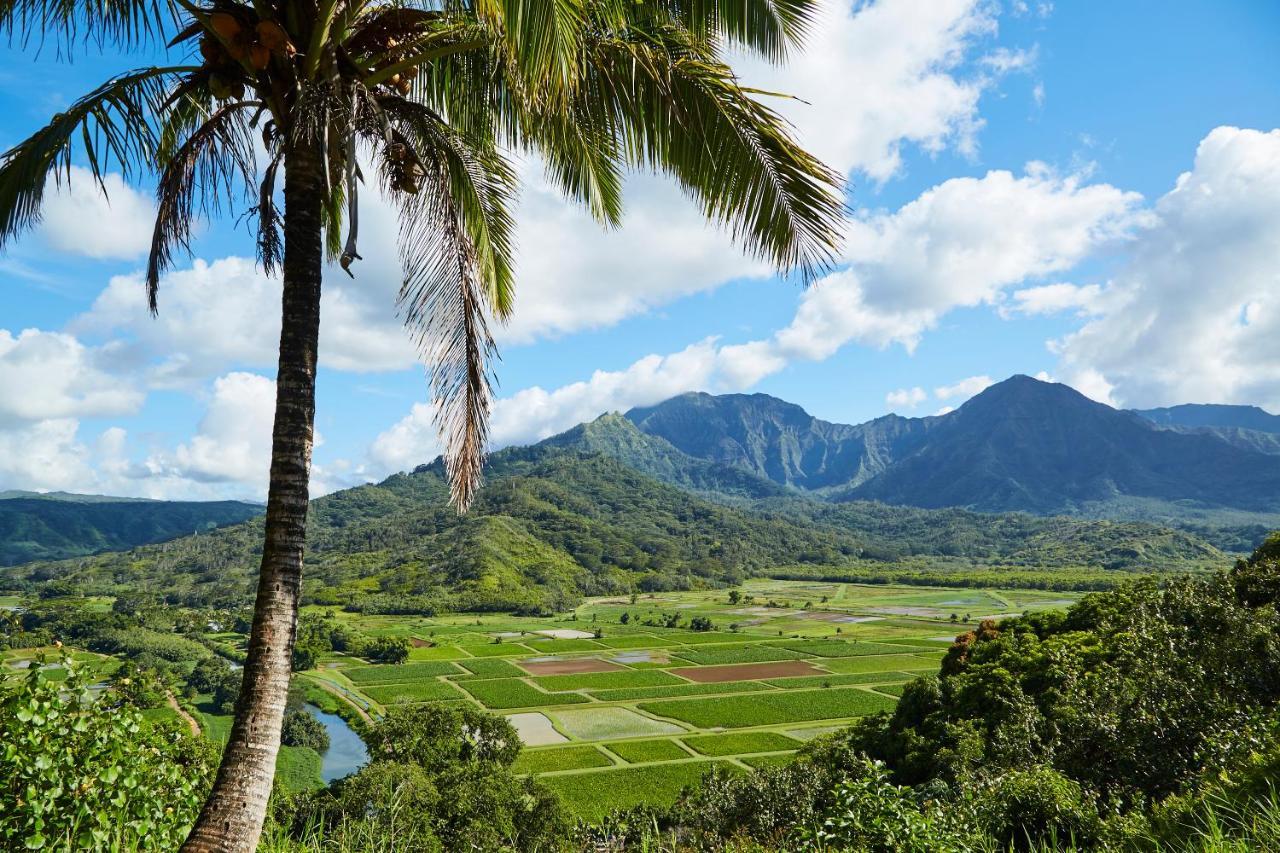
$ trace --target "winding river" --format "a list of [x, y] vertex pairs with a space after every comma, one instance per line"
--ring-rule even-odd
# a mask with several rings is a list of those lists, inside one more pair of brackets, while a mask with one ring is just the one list
[[335, 714], [327, 713], [308, 703], [304, 708], [324, 726], [329, 736], [330, 746], [322, 755], [321, 777], [326, 784], [350, 774], [361, 768], [368, 760], [368, 754], [364, 742], [342, 717]]

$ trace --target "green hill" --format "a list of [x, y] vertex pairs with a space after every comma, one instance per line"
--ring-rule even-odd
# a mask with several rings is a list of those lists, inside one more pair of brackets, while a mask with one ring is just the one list
[[262, 512], [262, 506], [235, 501], [203, 502], [155, 501], [62, 493], [0, 492], [0, 565], [13, 565], [34, 560], [56, 559], [131, 548], [243, 521]]
[[[554, 611], [584, 596], [647, 590], [724, 586], [750, 575], [779, 572], [839, 573], [861, 564], [923, 555], [1049, 568], [1156, 570], [1196, 567], [1223, 555], [1193, 536], [1150, 525], [893, 507], [871, 503], [829, 504], [805, 498], [740, 470], [692, 459], [617, 416], [600, 420], [532, 447], [503, 450], [490, 459], [487, 484], [469, 515], [459, 517], [450, 504], [441, 463], [317, 499], [310, 515], [305, 600], [378, 612], [477, 610]], [[54, 579], [87, 593], [148, 592], [191, 603], [245, 604], [251, 597], [262, 535], [261, 518], [243, 524], [123, 552], [36, 563], [0, 570], [0, 586], [32, 591]]]

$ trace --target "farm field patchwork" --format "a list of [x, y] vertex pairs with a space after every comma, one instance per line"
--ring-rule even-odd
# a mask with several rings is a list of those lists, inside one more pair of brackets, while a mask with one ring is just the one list
[[682, 699], [641, 703], [638, 708], [656, 716], [672, 718], [702, 729], [752, 727], [814, 720], [850, 718], [892, 709], [895, 703], [893, 699], [858, 687], [793, 691], [725, 697]]
[[[936, 671], [952, 637], [977, 623], [951, 620], [954, 612], [992, 613], [1044, 608], [1071, 594], [969, 590], [750, 580], [731, 603], [726, 591], [670, 592], [590, 600], [570, 616], [557, 619], [494, 614], [424, 617], [348, 616], [370, 634], [413, 637], [409, 661], [401, 665], [362, 665], [349, 658], [331, 661], [330, 678], [383, 709], [406, 703], [450, 700], [505, 714], [526, 746], [514, 769], [542, 777], [582, 818], [596, 818], [616, 808], [668, 802], [713, 766], [744, 773], [744, 767], [784, 765], [807, 740], [836, 730], [861, 715], [892, 709], [907, 682]], [[690, 631], [687, 626], [697, 616], [712, 623], [713, 631]]]

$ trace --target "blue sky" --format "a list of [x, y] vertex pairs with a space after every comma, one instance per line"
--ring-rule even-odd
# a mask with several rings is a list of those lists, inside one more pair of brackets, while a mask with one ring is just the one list
[[[684, 390], [760, 391], [788, 399], [831, 421], [857, 422], [891, 411], [925, 416], [960, 404], [987, 383], [1018, 372], [1054, 378], [1115, 405], [1147, 406], [1199, 401], [1250, 403], [1280, 411], [1280, 26], [1280, 4], [1269, 2], [1064, 2], [957, 0], [829, 1], [808, 48], [784, 69], [741, 59], [746, 80], [805, 99], [781, 105], [806, 145], [849, 176], [852, 219], [840, 266], [806, 292], [743, 257], [661, 179], [640, 175], [631, 182], [626, 225], [605, 235], [547, 190], [535, 161], [520, 165], [529, 182], [520, 213], [520, 292], [514, 324], [503, 332], [494, 436], [497, 444], [533, 441], [605, 411], [649, 404]], [[162, 285], [160, 319], [145, 315], [139, 278], [151, 217], [150, 185], [113, 186], [109, 206], [83, 177], [49, 201], [43, 225], [1, 254], [0, 488], [66, 489], [164, 497], [262, 497], [268, 449], [278, 286], [254, 270], [250, 237], [230, 219], [205, 223], [194, 252]], [[396, 263], [386, 207], [370, 199], [359, 278], [327, 276], [314, 490], [328, 491], [426, 461], [436, 452], [424, 377], [393, 316]], [[70, 66], [11, 47], [0, 54], [0, 145], [14, 145], [79, 94], [141, 58], [82, 55]]]

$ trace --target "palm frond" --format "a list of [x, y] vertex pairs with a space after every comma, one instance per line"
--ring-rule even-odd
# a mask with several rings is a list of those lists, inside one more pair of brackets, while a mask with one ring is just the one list
[[553, 93], [569, 90], [577, 80], [576, 61], [586, 19], [586, 0], [474, 0], [475, 15], [482, 21], [496, 25], [505, 33], [508, 50], [530, 86]]
[[596, 123], [617, 125], [626, 157], [632, 164], [668, 173], [701, 205], [705, 216], [726, 226], [737, 241], [781, 270], [796, 270], [808, 281], [830, 266], [840, 241], [844, 217], [841, 178], [794, 142], [783, 118], [741, 88], [730, 70], [676, 29], [663, 28], [627, 38], [604, 38], [593, 41], [586, 76], [598, 78], [580, 88], [579, 110]]
[[141, 69], [113, 79], [76, 102], [65, 112], [55, 115], [48, 125], [0, 156], [0, 248], [39, 220], [45, 189], [51, 176], [57, 184], [69, 178], [77, 141], [83, 144], [82, 152], [93, 178], [105, 192], [104, 176], [110, 168], [118, 168], [127, 181], [137, 172], [151, 169], [159, 148], [156, 117], [167, 96], [169, 81], [193, 69], [182, 67]]
[[109, 43], [113, 46], [128, 49], [159, 43], [163, 44], [167, 39], [166, 33], [174, 29], [178, 20], [178, 4], [167, 0], [26, 0], [0, 0], [0, 30], [25, 44], [34, 38], [42, 42], [50, 36], [57, 40], [59, 48], [68, 50], [78, 41], [90, 42], [102, 47]]
[[149, 256], [146, 281], [149, 307], [153, 314], [157, 311], [157, 297], [160, 278], [172, 265], [174, 248], [189, 249], [191, 233], [197, 214], [217, 215], [237, 191], [248, 194], [256, 181], [255, 149], [246, 112], [259, 106], [253, 102], [235, 102], [215, 111], [165, 160], [157, 189], [157, 214]]
[[512, 310], [511, 221], [509, 206], [515, 185], [515, 173], [488, 142], [473, 144], [421, 105], [389, 97], [381, 105], [413, 160], [411, 168], [421, 182], [417, 193], [393, 192], [404, 185], [405, 158], [399, 151], [387, 157], [383, 166], [383, 181], [401, 202], [400, 250], [405, 279], [399, 297], [404, 320], [429, 367], [438, 427], [455, 505], [461, 513], [469, 507], [482, 480], [492, 393], [489, 364], [496, 351], [487, 316], [505, 317]]
[[816, 0], [657, 0], [651, 4], [631, 4], [631, 10], [641, 10], [654, 5], [664, 7], [667, 13], [696, 39], [708, 45], [721, 38], [754, 51], [775, 62], [785, 59], [789, 49], [799, 44], [807, 36], [822, 5]]

